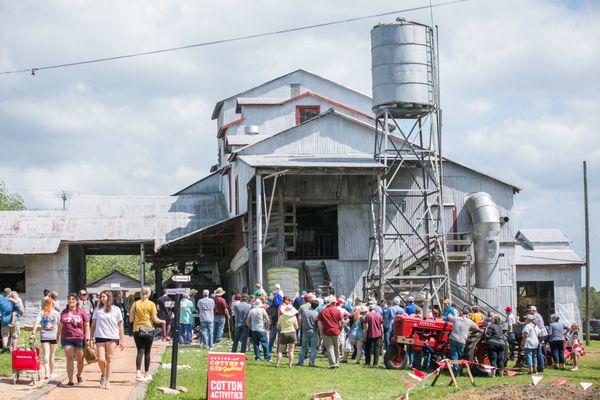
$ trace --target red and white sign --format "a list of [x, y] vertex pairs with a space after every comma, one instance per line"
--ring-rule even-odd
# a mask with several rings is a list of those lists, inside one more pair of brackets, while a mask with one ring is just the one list
[[231, 353], [209, 352], [208, 357], [207, 392], [207, 400], [221, 400], [226, 399], [245, 400], [246, 386], [245, 374], [246, 372], [246, 363], [245, 354], [241, 353]]

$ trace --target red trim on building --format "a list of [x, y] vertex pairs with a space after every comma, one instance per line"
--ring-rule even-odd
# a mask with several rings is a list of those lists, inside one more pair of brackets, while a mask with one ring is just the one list
[[217, 138], [222, 138], [225, 134], [228, 128], [235, 125], [245, 121], [245, 118], [242, 117], [237, 120], [233, 121], [221, 126], [218, 131]]
[[301, 111], [304, 110], [311, 110], [316, 111], [316, 115], [314, 116], [318, 116], [320, 113], [320, 106], [316, 106], [312, 105], [308, 106], [304, 105], [298, 105], [297, 107], [296, 105], [295, 117], [296, 125], [299, 125], [301, 122]]
[[338, 102], [317, 94], [312, 92], [304, 92], [304, 93], [281, 102], [282, 103], [274, 103], [264, 104], [260, 103], [244, 104], [239, 107], [264, 107], [277, 106], [285, 104], [290, 102], [295, 101], [308, 96], [313, 97], [328, 103], [331, 105], [361, 116], [369, 119], [374, 120], [373, 116], [367, 114]]

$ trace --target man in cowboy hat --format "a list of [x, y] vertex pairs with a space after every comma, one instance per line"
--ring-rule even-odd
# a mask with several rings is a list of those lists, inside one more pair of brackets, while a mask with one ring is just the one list
[[220, 343], [222, 338], [223, 333], [226, 323], [230, 317], [228, 309], [227, 303], [223, 296], [226, 292], [219, 286], [214, 293], [215, 308], [214, 309], [214, 337], [215, 343]]
[[337, 306], [337, 300], [335, 296], [331, 295], [325, 299], [326, 306], [319, 314], [317, 318], [319, 332], [323, 339], [323, 344], [329, 363], [329, 368], [339, 368], [339, 337], [344, 324], [344, 318]]

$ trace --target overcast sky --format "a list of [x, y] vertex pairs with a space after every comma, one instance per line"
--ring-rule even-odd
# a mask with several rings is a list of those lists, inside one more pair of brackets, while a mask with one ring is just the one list
[[[216, 127], [210, 116], [216, 101], [301, 67], [370, 95], [371, 89], [369, 30], [377, 22], [391, 22], [395, 17], [380, 18], [259, 39], [136, 58], [38, 72], [34, 77], [29, 74], [0, 75], [0, 177], [11, 191], [21, 192], [28, 208], [60, 208], [59, 191], [101, 194], [168, 195], [204, 176], [216, 159]], [[517, 225], [523, 228], [560, 228], [573, 240], [575, 248], [583, 258], [583, 227], [582, 160], [589, 160], [593, 285], [600, 288], [600, 96], [600, 2], [584, 1], [471, 0], [465, 3], [433, 9], [433, 19], [439, 27], [441, 60], [441, 93], [444, 121], [444, 147], [446, 155], [525, 189], [515, 196]], [[24, 1], [0, 2], [0, 71], [43, 66], [183, 45], [407, 8], [428, 4], [427, 0], [379, 1], [188, 1]], [[429, 10], [401, 14], [406, 18], [430, 24]]]

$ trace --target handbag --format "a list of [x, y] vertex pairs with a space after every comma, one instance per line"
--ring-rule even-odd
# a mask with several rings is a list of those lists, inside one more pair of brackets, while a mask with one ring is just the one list
[[85, 346], [84, 351], [84, 357], [88, 365], [89, 364], [94, 363], [98, 361], [97, 350], [93, 342], [90, 344]]
[[[154, 339], [154, 328], [146, 327], [142, 326], [138, 328], [138, 336], [143, 339]], [[137, 300], [134, 304], [134, 308], [135, 308], [134, 312], [134, 316], [135, 316], [135, 312], [137, 309]]]

